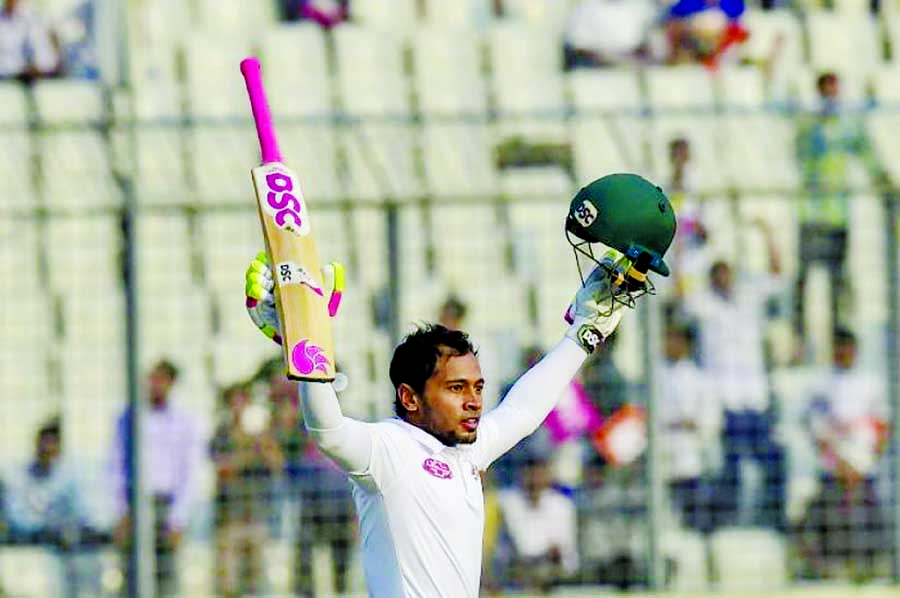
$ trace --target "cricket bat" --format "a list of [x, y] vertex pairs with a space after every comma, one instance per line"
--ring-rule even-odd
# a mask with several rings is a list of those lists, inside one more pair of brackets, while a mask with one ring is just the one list
[[256, 57], [248, 57], [241, 62], [240, 68], [245, 80], [261, 151], [261, 164], [251, 170], [265, 243], [274, 278], [276, 303], [281, 325], [282, 344], [288, 378], [303, 381], [327, 382], [335, 380], [334, 346], [329, 314], [329, 307], [309, 213], [297, 176], [283, 164], [262, 80], [260, 64]]

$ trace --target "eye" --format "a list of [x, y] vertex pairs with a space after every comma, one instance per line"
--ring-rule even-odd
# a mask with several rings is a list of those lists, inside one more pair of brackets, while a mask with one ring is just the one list
[[475, 386], [475, 392], [480, 395], [483, 391], [483, 385], [480, 384]]
[[449, 389], [453, 392], [457, 393], [462, 392], [463, 388], [463, 384], [456, 383], [451, 385], [450, 385]]

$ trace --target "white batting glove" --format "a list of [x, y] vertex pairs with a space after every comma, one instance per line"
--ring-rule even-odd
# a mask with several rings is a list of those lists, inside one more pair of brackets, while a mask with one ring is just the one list
[[[267, 253], [259, 252], [245, 271], [245, 305], [251, 319], [264, 335], [280, 345], [282, 341], [280, 326], [274, 291], [275, 285]], [[330, 317], [335, 317], [339, 308], [345, 284], [345, 268], [340, 262], [332, 262], [322, 268], [324, 287], [330, 290], [328, 309]]]
[[631, 265], [630, 261], [619, 252], [610, 249], [603, 257], [587, 278], [577, 293], [565, 316], [566, 321], [571, 325], [565, 335], [576, 342], [589, 354], [598, 348], [616, 329], [624, 314], [624, 304], [613, 300], [613, 295], [617, 292], [624, 279], [624, 274]]

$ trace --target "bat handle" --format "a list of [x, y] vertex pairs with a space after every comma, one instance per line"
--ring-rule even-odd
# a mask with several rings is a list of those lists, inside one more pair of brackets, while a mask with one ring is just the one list
[[282, 158], [274, 130], [273, 123], [262, 80], [259, 60], [255, 57], [248, 57], [241, 61], [240, 68], [246, 84], [261, 150], [262, 163], [281, 162]]

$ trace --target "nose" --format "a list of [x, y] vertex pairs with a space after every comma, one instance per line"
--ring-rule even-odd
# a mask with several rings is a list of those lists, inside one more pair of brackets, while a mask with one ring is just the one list
[[466, 411], [472, 411], [479, 412], [482, 406], [482, 402], [481, 397], [477, 395], [474, 391], [470, 391], [466, 396], [463, 407]]

